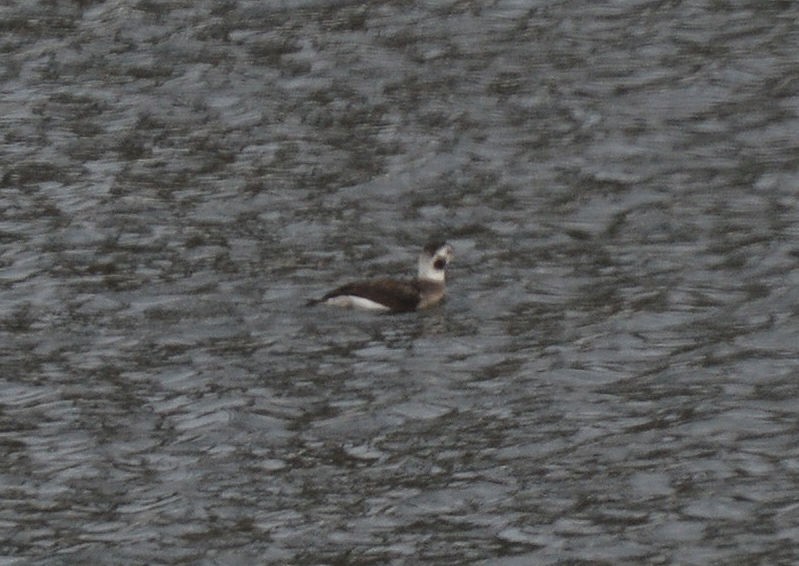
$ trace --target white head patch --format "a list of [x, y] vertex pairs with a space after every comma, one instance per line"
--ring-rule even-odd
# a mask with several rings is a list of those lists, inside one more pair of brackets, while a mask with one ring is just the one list
[[419, 256], [418, 265], [418, 278], [423, 279], [440, 282], [444, 282], [445, 278], [446, 267], [453, 257], [453, 248], [448, 244], [443, 244], [435, 250], [432, 256], [426, 250]]

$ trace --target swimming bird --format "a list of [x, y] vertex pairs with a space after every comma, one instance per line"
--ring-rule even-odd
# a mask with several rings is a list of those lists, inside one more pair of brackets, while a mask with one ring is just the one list
[[425, 246], [418, 259], [418, 273], [416, 278], [409, 280], [380, 279], [355, 281], [332, 290], [319, 299], [310, 300], [307, 305], [323, 304], [388, 312], [406, 312], [428, 308], [437, 304], [445, 297], [445, 275], [447, 266], [454, 257], [452, 246], [442, 241], [434, 241]]

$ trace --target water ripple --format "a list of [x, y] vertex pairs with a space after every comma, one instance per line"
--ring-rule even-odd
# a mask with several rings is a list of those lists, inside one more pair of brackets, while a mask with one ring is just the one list
[[[0, 101], [0, 411], [2, 563], [483, 563], [487, 564], [795, 562], [797, 529], [795, 369], [797, 268], [795, 16], [791, 3], [558, 3], [324, 5], [314, 2], [12, 4], [2, 7], [5, 96]], [[456, 250], [446, 303], [428, 312], [392, 316], [304, 307], [305, 301], [353, 277], [412, 274], [418, 248], [431, 236], [448, 238]]]

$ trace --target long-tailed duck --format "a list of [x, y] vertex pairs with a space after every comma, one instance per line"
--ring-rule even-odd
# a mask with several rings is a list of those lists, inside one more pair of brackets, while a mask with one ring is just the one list
[[330, 305], [380, 311], [405, 312], [428, 308], [439, 303], [445, 297], [445, 271], [453, 256], [453, 247], [445, 242], [431, 242], [425, 246], [418, 260], [418, 276], [412, 280], [402, 281], [390, 279], [361, 280], [341, 286], [326, 294], [322, 298], [309, 301], [308, 305], [323, 303]]

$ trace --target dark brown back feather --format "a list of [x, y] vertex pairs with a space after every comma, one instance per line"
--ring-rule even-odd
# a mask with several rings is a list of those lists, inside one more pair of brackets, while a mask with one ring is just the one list
[[328, 293], [318, 301], [322, 302], [337, 296], [348, 295], [358, 296], [385, 305], [393, 312], [405, 312], [415, 310], [420, 302], [420, 289], [418, 281], [399, 281], [387, 279], [377, 279], [379, 280], [359, 281], [344, 285]]

